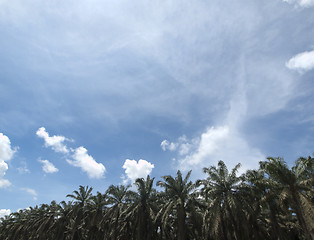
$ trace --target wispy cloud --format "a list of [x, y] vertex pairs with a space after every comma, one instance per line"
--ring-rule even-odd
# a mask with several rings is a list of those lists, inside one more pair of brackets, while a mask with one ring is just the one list
[[26, 162], [24, 161], [22, 161], [20, 167], [17, 168], [18, 172], [21, 174], [30, 173], [30, 171], [28, 167]]
[[106, 170], [103, 164], [101, 163], [97, 163], [93, 157], [89, 155], [88, 155], [87, 151], [88, 150], [83, 147], [79, 147], [75, 149], [73, 154], [72, 157], [73, 160], [67, 159], [67, 162], [72, 165], [76, 167], [80, 167], [83, 171], [87, 173], [87, 175], [91, 178], [101, 178], [103, 177]]
[[2, 133], [0, 133], [0, 188], [4, 188], [10, 186], [11, 184], [9, 180], [5, 179], [4, 178], [5, 175], [7, 170], [8, 170], [8, 165], [6, 162], [11, 160], [13, 156], [16, 151], [16, 147], [15, 149], [12, 149], [10, 140], [7, 136]]
[[196, 144], [197, 146], [197, 141], [196, 139], [192, 139], [190, 143], [189, 141], [190, 141], [184, 134], [183, 136], [179, 137], [177, 141], [175, 142], [170, 142], [167, 140], [163, 140], [160, 145], [163, 151], [169, 150], [170, 151], [178, 151], [179, 155], [185, 155], [189, 153]]
[[122, 168], [126, 170], [125, 171], [126, 177], [129, 179], [125, 179], [124, 183], [128, 182], [129, 180], [133, 183], [137, 178], [144, 178], [151, 173], [153, 168], [154, 168], [154, 164], [151, 163], [145, 160], [141, 159], [138, 162], [135, 160], [126, 159]]
[[283, 0], [283, 1], [291, 4], [295, 4], [296, 6], [305, 7], [310, 7], [314, 6], [314, 0]]
[[54, 173], [59, 171], [51, 162], [47, 160], [42, 160], [41, 159], [37, 160], [41, 163], [42, 163], [42, 170], [46, 173]]
[[[185, 170], [192, 169], [197, 172], [203, 167], [207, 167], [216, 164], [218, 160], [222, 160], [227, 164], [228, 168], [233, 168], [239, 161], [242, 165], [242, 170], [258, 167], [258, 162], [265, 159], [265, 155], [262, 150], [249, 140], [243, 131], [247, 123], [254, 119], [274, 113], [284, 108], [288, 102], [292, 97], [292, 93], [294, 86], [294, 81], [280, 61], [276, 61], [269, 59], [268, 63], [255, 60], [253, 63], [244, 57], [240, 57], [234, 64], [236, 68], [233, 72], [233, 92], [226, 98], [229, 102], [226, 108], [221, 110], [221, 114], [213, 117], [215, 121], [209, 125], [201, 134], [189, 139], [185, 136], [173, 141], [165, 140], [160, 144], [163, 150], [175, 151], [177, 164], [180, 168]], [[252, 132], [253, 137], [255, 132]]]
[[30, 188], [21, 188], [21, 190], [22, 190], [33, 196], [33, 200], [35, 200], [36, 202], [38, 195], [37, 193], [34, 189]]
[[286, 66], [290, 69], [299, 71], [300, 73], [308, 71], [314, 68], [314, 50], [312, 51], [308, 51], [300, 53], [291, 58], [286, 64]]

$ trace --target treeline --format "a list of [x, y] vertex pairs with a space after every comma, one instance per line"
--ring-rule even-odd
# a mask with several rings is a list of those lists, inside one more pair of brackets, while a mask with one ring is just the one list
[[63, 201], [58, 204], [54, 201], [48, 204], [32, 207], [12, 213], [0, 220], [0, 240], [29, 240], [36, 239], [55, 240], [108, 239], [133, 240], [175, 239], [184, 240], [193, 239], [198, 240], [223, 239], [250, 240], [269, 239], [278, 240], [299, 239], [314, 240], [314, 175], [313, 170], [314, 158], [310, 157], [306, 158], [300, 157], [290, 169], [282, 158], [270, 158], [261, 162], [258, 170], [250, 170], [241, 176], [237, 175], [240, 163], [229, 172], [223, 161], [219, 161], [218, 165], [202, 169], [208, 178], [193, 182], [189, 180], [191, 171], [184, 176], [179, 170], [175, 176], [163, 176], [156, 184], [161, 191], [156, 191], [154, 178], [136, 179], [136, 191], [130, 190], [130, 186], [118, 185], [112, 185], [103, 193], [92, 194], [92, 188], [81, 186], [71, 194], [66, 196], [72, 201]]

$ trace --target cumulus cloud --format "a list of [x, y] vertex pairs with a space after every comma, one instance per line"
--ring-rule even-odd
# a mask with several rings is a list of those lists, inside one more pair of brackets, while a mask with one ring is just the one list
[[69, 151], [64, 143], [65, 141], [69, 141], [69, 139], [68, 139], [63, 136], [59, 136], [55, 135], [51, 137], [50, 138], [49, 134], [44, 127], [42, 127], [38, 129], [36, 133], [37, 136], [44, 139], [46, 148], [47, 147], [51, 147], [54, 151], [62, 153], [68, 153]]
[[[60, 152], [64, 154], [68, 157], [67, 162], [71, 165], [76, 167], [80, 167], [84, 172], [86, 172], [89, 178], [102, 178], [106, 170], [103, 164], [97, 163], [95, 159], [87, 153], [87, 149], [82, 146], [74, 149], [70, 148], [70, 149], [63, 143], [66, 141], [72, 141], [63, 136], [59, 136], [53, 135], [55, 136], [50, 137], [48, 133], [44, 127], [40, 127], [36, 133], [37, 135], [45, 140], [45, 146], [50, 147], [56, 152]], [[58, 172], [58, 169], [54, 165], [47, 160], [39, 160], [43, 165], [43, 170], [48, 173]], [[71, 153], [71, 155], [68, 154]]]
[[0, 209], [0, 218], [4, 217], [5, 216], [10, 214], [11, 212], [11, 210], [9, 209]]
[[34, 189], [30, 188], [21, 188], [21, 190], [22, 190], [33, 196], [33, 198], [36, 202], [37, 199], [37, 195], [38, 196], [36, 191]]
[[288, 3], [297, 5], [298, 6], [305, 7], [309, 7], [314, 6], [314, 0], [283, 0], [283, 1]]
[[201, 136], [202, 137], [190, 140], [190, 142], [186, 139], [187, 142], [178, 144], [182, 149], [181, 145], [185, 146], [189, 143], [189, 147], [186, 150], [185, 155], [181, 153], [182, 156], [178, 158], [179, 166], [182, 170], [196, 169], [201, 169], [204, 167], [208, 167], [216, 164], [218, 160], [223, 160], [229, 168], [233, 168], [239, 161], [242, 165], [242, 171], [251, 168], [255, 168], [258, 166], [258, 162], [266, 158], [258, 149], [257, 149], [249, 145], [246, 140], [242, 137], [232, 128], [226, 125], [227, 126], [212, 127], [207, 129]]
[[[145, 160], [141, 159], [138, 162], [135, 160], [126, 159], [124, 163], [123, 168], [125, 169], [125, 173], [128, 179], [132, 181], [130, 182], [134, 182], [137, 178], [144, 178], [151, 173], [153, 168], [154, 168], [154, 164], [151, 163]], [[126, 179], [125, 183], [127, 181]]]
[[37, 160], [41, 163], [42, 163], [42, 170], [47, 173], [54, 173], [59, 171], [52, 163], [47, 160], [42, 160], [41, 159]]
[[67, 159], [67, 162], [72, 165], [76, 167], [80, 167], [83, 171], [87, 173], [90, 178], [102, 178], [106, 170], [103, 164], [99, 163], [96, 162], [94, 158], [87, 153], [87, 149], [81, 146], [73, 150], [75, 152], [72, 156], [73, 160]]
[[8, 165], [6, 162], [11, 160], [11, 159], [16, 151], [16, 149], [12, 149], [10, 139], [2, 133], [0, 133], [0, 188], [4, 188], [10, 186], [11, 184], [9, 180], [2, 178], [5, 176], [6, 172], [8, 169]]
[[286, 64], [286, 65], [289, 69], [298, 70], [296, 71], [303, 72], [308, 71], [314, 68], [314, 50], [312, 51], [308, 51], [298, 54], [290, 59]]
[[11, 143], [9, 138], [2, 133], [0, 133], [0, 161], [10, 161], [13, 156], [13, 155], [16, 151], [16, 149], [12, 149], [11, 147]]

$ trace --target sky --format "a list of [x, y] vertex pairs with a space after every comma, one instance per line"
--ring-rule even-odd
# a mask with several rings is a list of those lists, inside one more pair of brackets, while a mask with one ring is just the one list
[[0, 216], [28, 207], [56, 201], [69, 200], [66, 195], [77, 189], [80, 185], [93, 187], [95, 191], [105, 192], [110, 184], [130, 184], [137, 178], [149, 174], [158, 180], [165, 175], [175, 175], [178, 169], [184, 172], [192, 169], [192, 180], [203, 178], [202, 168], [217, 165], [218, 160], [223, 160], [231, 170], [238, 162], [242, 165], [240, 172], [258, 167], [258, 163], [269, 157], [283, 157], [290, 166], [299, 156], [311, 156], [314, 150], [314, 0], [264, 0], [159, 1], [53, 0], [49, 1], [33, 0], [0, 0], [0, 212]]

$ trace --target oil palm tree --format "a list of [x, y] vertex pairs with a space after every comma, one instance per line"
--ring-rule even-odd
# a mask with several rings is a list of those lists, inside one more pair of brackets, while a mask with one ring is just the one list
[[314, 240], [314, 211], [313, 204], [308, 197], [308, 193], [313, 191], [313, 175], [308, 175], [307, 167], [302, 159], [299, 159], [294, 166], [290, 169], [282, 158], [275, 158], [269, 157], [268, 161], [260, 162], [260, 166], [265, 172], [269, 177], [267, 181], [269, 189], [278, 193], [279, 199], [283, 205], [288, 202], [292, 203], [290, 207], [294, 210], [301, 228], [303, 229], [304, 235], [308, 240]]
[[132, 202], [128, 210], [127, 218], [130, 217], [135, 220], [135, 227], [137, 231], [135, 239], [142, 240], [149, 240], [153, 238], [153, 233], [154, 229], [153, 224], [158, 207], [157, 204], [157, 193], [153, 186], [154, 178], [152, 178], [148, 175], [146, 179], [142, 178], [136, 179], [135, 184], [137, 188], [137, 192], [131, 192], [130, 198]]
[[206, 213], [204, 221], [210, 223], [209, 227], [213, 227], [211, 233], [217, 236], [221, 234], [223, 235], [225, 239], [244, 239], [244, 231], [239, 225], [240, 222], [238, 218], [243, 217], [244, 214], [242, 209], [246, 205], [244, 197], [242, 194], [241, 190], [244, 180], [244, 176], [237, 176], [237, 172], [240, 167], [239, 163], [229, 172], [223, 160], [218, 162], [218, 167], [214, 166], [207, 168], [203, 168], [204, 173], [208, 175], [207, 179], [197, 181], [197, 185], [202, 186], [201, 191], [203, 197], [208, 203], [209, 210]]
[[[127, 208], [127, 203], [129, 203], [130, 193], [130, 185], [126, 186], [122, 185], [114, 186], [116, 185], [110, 185], [106, 192], [109, 208], [106, 212], [104, 216], [103, 220], [101, 224], [104, 226], [108, 224], [111, 228], [110, 235], [110, 239], [120, 239], [119, 234], [119, 225], [121, 216], [125, 213], [125, 211]], [[121, 230], [120, 233], [122, 232]]]
[[191, 171], [188, 172], [184, 179], [180, 170], [179, 169], [175, 178], [169, 175], [162, 177], [164, 181], [158, 181], [157, 186], [163, 187], [166, 191], [161, 195], [165, 199], [165, 203], [158, 214], [161, 215], [161, 222], [163, 223], [163, 227], [165, 230], [169, 218], [171, 219], [174, 215], [176, 218], [176, 226], [173, 226], [177, 228], [176, 236], [177, 240], [186, 240], [188, 237], [187, 225], [186, 224], [188, 211], [187, 206], [191, 201], [196, 202], [196, 199], [192, 193], [195, 189], [195, 185], [189, 180], [191, 173]]
[[101, 222], [103, 218], [104, 212], [106, 208], [107, 203], [108, 204], [106, 195], [99, 192], [98, 191], [96, 195], [91, 197], [91, 201], [87, 204], [86, 209], [85, 220], [85, 224], [84, 228], [88, 229], [88, 239], [100, 239], [104, 236], [107, 229], [102, 227]]
[[92, 189], [94, 188], [87, 186], [85, 187], [80, 185], [78, 190], [73, 191], [73, 194], [69, 194], [65, 197], [69, 197], [73, 199], [74, 199], [74, 205], [72, 209], [71, 215], [73, 220], [72, 229], [72, 239], [74, 240], [78, 239], [83, 238], [83, 235], [86, 235], [86, 231], [87, 230], [82, 227], [85, 223], [84, 222], [86, 206], [91, 202], [92, 198]]
[[264, 172], [260, 169], [256, 170], [248, 170], [245, 175], [247, 184], [246, 185], [246, 192], [249, 199], [251, 212], [248, 216], [249, 223], [251, 224], [249, 230], [252, 232], [251, 235], [256, 235], [256, 239], [266, 239], [279, 240], [288, 239], [285, 229], [281, 226], [285, 225], [280, 221], [282, 212], [280, 209], [278, 201], [278, 196], [276, 192], [270, 191], [267, 187], [267, 179]]

